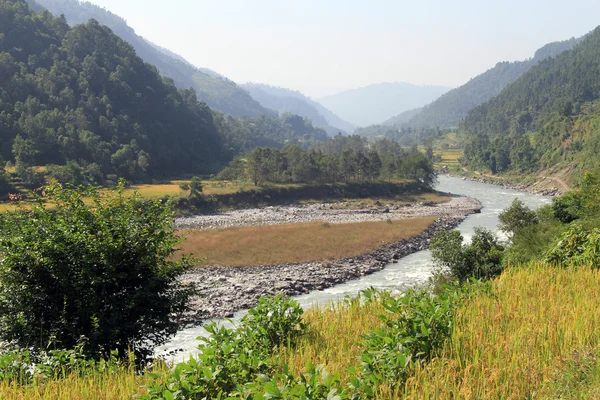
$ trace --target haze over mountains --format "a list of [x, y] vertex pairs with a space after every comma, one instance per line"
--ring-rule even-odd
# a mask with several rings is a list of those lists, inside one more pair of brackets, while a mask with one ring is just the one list
[[357, 126], [366, 126], [380, 123], [404, 111], [423, 106], [438, 98], [442, 94], [447, 92], [450, 88], [439, 86], [419, 86], [408, 83], [392, 82], [374, 84], [360, 88], [350, 90], [317, 99], [321, 104], [342, 118]]
[[532, 58], [527, 60], [514, 62], [500, 62], [494, 67], [470, 80], [465, 84], [444, 94], [436, 100], [419, 110], [413, 110], [402, 113], [385, 121], [382, 125], [389, 125], [408, 126], [412, 128], [438, 127], [443, 128], [456, 126], [459, 121], [467, 115], [468, 111], [497, 95], [506, 87], [539, 62], [549, 57], [553, 57], [575, 46], [581, 39], [572, 38], [568, 40], [548, 44], [537, 50]]
[[309, 98], [298, 91], [263, 84], [249, 83], [241, 86], [245, 89], [263, 106], [277, 111], [282, 114], [287, 112], [303, 116], [312, 121], [314, 125], [325, 129], [331, 135], [336, 135], [340, 130], [350, 134], [355, 127], [351, 124], [343, 120], [332, 112], [324, 107], [319, 103]]

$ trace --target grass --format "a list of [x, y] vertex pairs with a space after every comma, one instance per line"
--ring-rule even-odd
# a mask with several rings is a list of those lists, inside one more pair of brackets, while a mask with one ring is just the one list
[[385, 222], [368, 222], [337, 224], [328, 224], [319, 222], [251, 227], [238, 227], [215, 230], [191, 231], [182, 231], [185, 240], [181, 247], [183, 253], [193, 254], [199, 257], [207, 257], [207, 265], [238, 266], [269, 265], [340, 259], [369, 253], [387, 243], [394, 242], [420, 234], [434, 221], [436, 217], [427, 217]]
[[98, 374], [88, 377], [80, 377], [74, 374], [68, 376], [64, 379], [52, 380], [27, 386], [23, 386], [12, 383], [0, 381], [0, 397], [4, 400], [55, 400], [59, 399], [80, 400], [112, 400], [131, 399], [136, 394], [143, 394], [145, 390], [141, 387], [152, 381], [150, 375], [136, 375], [133, 371], [123, 370], [114, 374]]
[[380, 301], [376, 301], [363, 305], [357, 299], [352, 301], [332, 303], [306, 311], [304, 315], [304, 320], [308, 325], [308, 334], [301, 338], [296, 347], [283, 349], [281, 353], [283, 363], [288, 365], [292, 373], [298, 375], [304, 372], [306, 363], [310, 362], [316, 365], [323, 365], [328, 372], [338, 372], [343, 383], [349, 380], [348, 367], [354, 367], [358, 370], [360, 363], [358, 356], [362, 353], [361, 336], [367, 334], [382, 325], [379, 315], [384, 314], [385, 311]]
[[[509, 268], [495, 282], [491, 293], [481, 294], [466, 301], [458, 311], [452, 336], [430, 364], [412, 370], [402, 393], [396, 396], [379, 389], [378, 399], [406, 398], [411, 399], [598, 399], [600, 395], [600, 296], [600, 271], [586, 267], [563, 269], [537, 264], [523, 268]], [[303, 317], [308, 326], [308, 332], [294, 348], [280, 350], [281, 365], [288, 364], [291, 372], [300, 373], [308, 362], [325, 366], [329, 373], [339, 373], [344, 383], [348, 378], [347, 368], [359, 366], [357, 357], [361, 352], [361, 337], [382, 325], [377, 316], [384, 312], [380, 303], [361, 304], [357, 301], [346, 301], [307, 311]], [[98, 374], [89, 378], [70, 376], [64, 379], [22, 387], [0, 382], [0, 399], [126, 399], [144, 391], [140, 387], [154, 379], [150, 375], [136, 376], [132, 371], [125, 370], [111, 375]]]
[[[407, 398], [505, 399], [552, 398], [557, 385], [564, 387], [560, 382], [555, 382], [556, 377], [565, 375], [561, 371], [571, 369], [569, 362], [575, 355], [600, 346], [600, 309], [598, 305], [600, 301], [600, 274], [599, 270], [582, 267], [578, 269], [562, 269], [539, 265], [532, 265], [526, 268], [513, 268], [504, 273], [496, 282], [492, 295], [475, 297], [459, 311], [457, 322], [452, 337], [440, 355], [428, 365], [414, 373], [407, 383], [405, 394]], [[600, 377], [595, 367], [595, 392], [597, 393]], [[574, 398], [568, 395], [561, 398]]]

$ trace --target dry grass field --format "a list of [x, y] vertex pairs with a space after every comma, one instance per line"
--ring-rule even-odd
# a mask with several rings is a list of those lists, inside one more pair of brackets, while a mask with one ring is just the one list
[[193, 231], [181, 231], [182, 235], [185, 239], [181, 247], [181, 252], [203, 258], [207, 258], [206, 265], [237, 266], [269, 265], [285, 263], [296, 263], [313, 261], [334, 260], [369, 253], [385, 244], [418, 235], [434, 221], [436, 217], [427, 217], [393, 221], [349, 223], [345, 224], [330, 224], [321, 222], [251, 227], [238, 227], [215, 230]]

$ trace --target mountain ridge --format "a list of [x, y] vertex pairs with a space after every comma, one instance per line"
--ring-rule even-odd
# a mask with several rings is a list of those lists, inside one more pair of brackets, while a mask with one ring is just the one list
[[427, 86], [415, 85], [404, 82], [382, 82], [348, 90], [332, 95], [321, 97], [316, 100], [331, 111], [353, 124], [361, 127], [378, 124], [402, 112], [426, 105], [452, 88], [431, 85]]

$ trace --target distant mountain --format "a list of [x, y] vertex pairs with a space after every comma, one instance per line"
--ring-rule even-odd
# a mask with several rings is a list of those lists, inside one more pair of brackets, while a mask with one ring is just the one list
[[468, 111], [490, 99], [500, 93], [503, 89], [516, 80], [533, 66], [546, 58], [555, 56], [562, 52], [570, 49], [578, 43], [580, 39], [572, 38], [566, 41], [550, 43], [537, 50], [533, 58], [524, 61], [510, 62], [500, 62], [494, 67], [472, 79], [461, 87], [454, 89], [443, 95], [438, 99], [426, 106], [418, 113], [406, 121], [406, 114], [398, 116], [384, 122], [385, 125], [403, 125], [413, 128], [436, 127], [444, 128], [456, 126], [459, 121], [467, 115]]
[[[544, 59], [534, 66], [495, 97], [471, 110], [461, 124], [461, 128], [468, 140], [464, 153], [465, 160], [473, 169], [488, 170], [494, 173], [509, 171], [523, 173], [566, 167], [580, 175], [586, 169], [597, 170], [600, 160], [600, 26], [591, 33], [583, 37], [575, 47], [556, 56]], [[541, 52], [542, 56], [549, 53]]]
[[423, 106], [431, 102], [450, 89], [445, 87], [437, 86], [419, 86], [407, 83], [396, 82], [375, 84], [360, 88], [346, 91], [317, 99], [321, 104], [342, 118], [357, 126], [367, 126], [380, 123], [404, 111]]
[[212, 109], [235, 116], [252, 116], [267, 115], [274, 116], [273, 112], [264, 108], [245, 91], [238, 86], [232, 81], [214, 74], [207, 74], [194, 66], [181, 57], [165, 49], [151, 43], [142, 37], [136, 34], [132, 28], [128, 26], [125, 20], [105, 9], [90, 3], [76, 0], [27, 0], [34, 8], [40, 5], [56, 15], [64, 14], [68, 22], [72, 26], [86, 22], [90, 19], [95, 19], [102, 25], [106, 25], [116, 34], [133, 46], [137, 54], [145, 61], [157, 67], [161, 74], [174, 80], [176, 86], [184, 89], [191, 88], [195, 89], [199, 100], [206, 102]]
[[290, 113], [299, 115], [312, 121], [313, 125], [324, 129], [330, 135], [334, 135], [341, 131], [351, 133], [354, 128], [351, 124], [343, 120], [328, 110], [318, 103], [307, 97], [298, 91], [261, 84], [249, 83], [241, 86], [251, 94], [251, 96], [255, 99], [264, 107], [278, 111], [280, 113]]
[[403, 112], [398, 115], [383, 122], [382, 125], [389, 126], [399, 126], [408, 122], [417, 115], [423, 111], [423, 107], [413, 109], [409, 110]]

